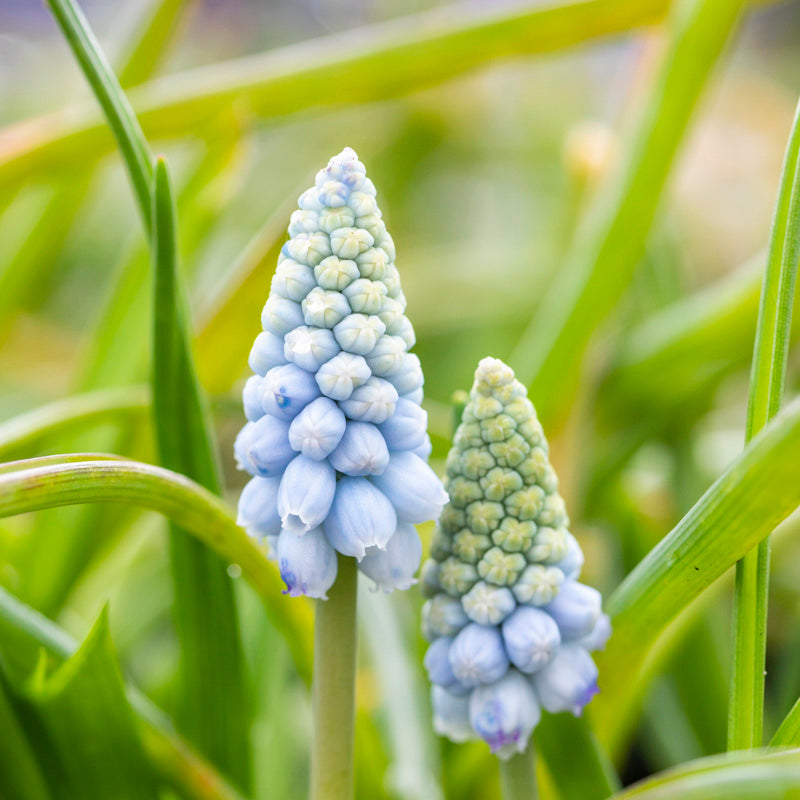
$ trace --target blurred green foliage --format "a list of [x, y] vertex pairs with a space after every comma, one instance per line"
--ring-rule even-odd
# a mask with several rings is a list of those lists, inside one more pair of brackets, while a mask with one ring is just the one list
[[[725, 747], [730, 591], [721, 573], [796, 507], [797, 407], [781, 417], [634, 573], [634, 569], [742, 451], [747, 387], [764, 257], [783, 150], [800, 84], [796, 76], [800, 10], [795, 2], [747, 10], [735, 35], [736, 4], [711, 0], [625, 0], [444, 7], [404, 20], [393, 3], [205, 4], [157, 0], [142, 4], [136, 26], [97, 2], [86, 7], [104, 45], [131, 28], [117, 64], [145, 133], [169, 157], [177, 188], [179, 276], [188, 289], [196, 373], [211, 398], [228, 499], [242, 486], [230, 456], [246, 359], [295, 197], [330, 155], [351, 144], [369, 167], [400, 253], [401, 277], [418, 338], [438, 468], [449, 444], [452, 391], [468, 387], [476, 360], [489, 353], [521, 364], [546, 423], [565, 498], [587, 558], [586, 580], [609, 593], [631, 574], [611, 603], [621, 615], [601, 671], [601, 694], [590, 723], [552, 720], [539, 731], [544, 797], [604, 797], [615, 787], [608, 750], [625, 783]], [[245, 661], [241, 689], [252, 701], [253, 798], [301, 797], [306, 789], [310, 615], [305, 603], [281, 599], [275, 570], [234, 525], [226, 505], [194, 485], [153, 477], [144, 466], [77, 458], [12, 465], [0, 478], [0, 774], [0, 797], [97, 797], [98, 788], [52, 789], [65, 731], [91, 746], [109, 774], [134, 769], [144, 798], [154, 782], [184, 798], [238, 796], [171, 728], [181, 692], [167, 538], [155, 510], [202, 536], [231, 562]], [[153, 310], [149, 256], [136, 202], [149, 220], [149, 185], [132, 194], [106, 128], [50, 18], [15, 3], [0, 12], [11, 55], [0, 59], [0, 219], [0, 427], [3, 460], [97, 450], [150, 463], [157, 459], [147, 383]], [[357, 791], [359, 798], [484, 800], [498, 796], [497, 767], [482, 745], [452, 746], [432, 734], [417, 622], [420, 600], [415, 592], [365, 600], [358, 680]], [[766, 730], [769, 738], [800, 693], [796, 521], [790, 517], [777, 536], [769, 635]], [[799, 781], [796, 757], [757, 756], [684, 767], [664, 796], [770, 797]], [[56, 487], [87, 506], [7, 516], [46, 507]], [[104, 724], [131, 737], [135, 720], [142, 751], [96, 735]], [[714, 779], [725, 795], [689, 794]], [[52, 742], [53, 762], [42, 761], [41, 735]], [[797, 363], [789, 358], [789, 394], [797, 388]], [[646, 785], [629, 796], [656, 796], [659, 787]]]

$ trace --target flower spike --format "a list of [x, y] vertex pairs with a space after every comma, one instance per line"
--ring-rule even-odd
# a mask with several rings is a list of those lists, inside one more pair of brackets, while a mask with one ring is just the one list
[[235, 442], [237, 465], [254, 476], [243, 491], [239, 505], [239, 522], [251, 535], [268, 540], [291, 596], [303, 594], [324, 600], [336, 577], [336, 553], [357, 558], [359, 569], [384, 591], [411, 587], [421, 559], [421, 543], [414, 524], [437, 518], [447, 498], [439, 479], [426, 464], [430, 449], [426, 413], [421, 407], [423, 378], [419, 359], [408, 352], [415, 340], [394, 260], [395, 246], [380, 216], [375, 188], [353, 150], [347, 147], [316, 175], [315, 186], [304, 192], [289, 224], [290, 239], [283, 247], [261, 319], [263, 330], [256, 338], [248, 361], [254, 373], [244, 385], [243, 400], [247, 422]]
[[[525, 389], [507, 365], [493, 358], [482, 359], [447, 461], [448, 504], [443, 510], [431, 545], [431, 556], [422, 567], [422, 590], [428, 597], [422, 616], [423, 635], [431, 643], [424, 661], [431, 681], [435, 730], [455, 741], [481, 737], [502, 760], [524, 750], [543, 710], [553, 713], [569, 711], [578, 716], [597, 691], [597, 670], [589, 652], [603, 648], [611, 632], [609, 619], [601, 610], [601, 594], [578, 581], [584, 557], [577, 541], [568, 530], [569, 521], [548, 456], [548, 446]], [[394, 424], [398, 437], [413, 429], [413, 418], [406, 414]]]

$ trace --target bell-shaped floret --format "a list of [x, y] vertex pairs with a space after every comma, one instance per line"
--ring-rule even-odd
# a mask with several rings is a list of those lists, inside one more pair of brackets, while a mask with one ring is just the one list
[[250, 352], [248, 362], [251, 369], [259, 375], [263, 376], [272, 368], [286, 363], [287, 359], [284, 354], [284, 341], [282, 336], [278, 336], [263, 330], [256, 338]]
[[589, 634], [593, 628], [601, 612], [601, 605], [602, 599], [600, 593], [593, 588], [573, 581], [564, 583], [555, 598], [543, 608], [555, 620], [560, 630], [562, 639], [566, 641], [577, 639]]
[[345, 351], [359, 355], [366, 356], [374, 349], [379, 338], [385, 332], [385, 326], [377, 316], [371, 316], [361, 313], [352, 313], [334, 326], [333, 333], [339, 346]]
[[542, 706], [551, 713], [569, 711], [579, 717], [584, 707], [599, 690], [597, 686], [598, 671], [589, 653], [582, 647], [574, 643], [562, 644], [548, 665], [534, 674], [531, 679], [537, 695]]
[[425, 639], [431, 641], [440, 636], [454, 637], [469, 622], [460, 601], [445, 594], [441, 593], [434, 596], [423, 605], [422, 612], [422, 631]]
[[326, 397], [319, 397], [310, 403], [293, 419], [289, 428], [289, 441], [293, 449], [312, 459], [321, 460], [325, 458], [334, 450], [341, 440], [347, 424], [343, 413], [335, 402]]
[[346, 415], [351, 419], [378, 424], [387, 420], [394, 412], [398, 398], [398, 393], [394, 386], [386, 380], [372, 376], [361, 386], [357, 387], [347, 399], [341, 402], [341, 406]]
[[469, 702], [470, 721], [475, 731], [489, 746], [492, 752], [500, 758], [506, 760], [516, 753], [524, 751], [531, 734], [541, 718], [541, 711], [533, 690], [525, 677], [515, 670], [510, 670], [502, 679], [488, 686], [481, 686], [472, 692]]
[[312, 267], [316, 266], [323, 259], [331, 254], [330, 242], [327, 235], [320, 231], [309, 233], [301, 233], [291, 239], [284, 244], [281, 250], [282, 255], [286, 258], [292, 259], [302, 264]]
[[262, 378], [258, 375], [252, 375], [246, 382], [243, 391], [243, 404], [246, 417], [249, 421], [254, 422], [261, 418], [265, 412], [261, 402], [261, 388]]
[[291, 421], [295, 417], [313, 400], [319, 396], [320, 392], [313, 375], [300, 367], [293, 364], [288, 364], [271, 369], [264, 378], [261, 385], [261, 399], [264, 410], [276, 417]]
[[319, 263], [314, 269], [314, 275], [319, 286], [326, 290], [340, 292], [348, 286], [355, 280], [359, 278], [359, 270], [355, 261], [340, 258], [336, 256], [330, 256]]
[[353, 476], [379, 475], [385, 470], [389, 460], [389, 452], [383, 437], [377, 427], [367, 422], [351, 421], [347, 423], [345, 431], [338, 445], [330, 454], [330, 462], [336, 470], [346, 475]]
[[375, 346], [367, 357], [367, 361], [374, 375], [388, 378], [402, 363], [402, 358], [406, 351], [406, 344], [400, 337], [385, 334], [378, 339]]
[[300, 303], [273, 294], [267, 301], [262, 311], [261, 320], [264, 331], [281, 338], [292, 329], [304, 324], [304, 318]]
[[529, 606], [520, 606], [503, 622], [502, 631], [507, 653], [512, 664], [525, 673], [532, 673], [544, 667], [553, 657], [561, 642], [560, 632], [552, 617], [540, 609]]
[[332, 465], [326, 460], [315, 460], [302, 454], [296, 456], [288, 465], [281, 479], [277, 505], [283, 528], [301, 536], [311, 529], [320, 526], [329, 512], [336, 489], [336, 474]]
[[557, 595], [564, 581], [564, 576], [560, 569], [537, 564], [526, 567], [512, 588], [514, 594], [518, 602], [539, 606], [543, 606], [551, 602]]
[[432, 683], [446, 688], [457, 683], [456, 677], [453, 672], [449, 657], [450, 647], [453, 641], [451, 637], [440, 637], [429, 646], [424, 657], [423, 664], [428, 674], [429, 679]]
[[465, 742], [475, 738], [475, 734], [469, 716], [470, 700], [469, 696], [457, 696], [440, 686], [433, 685], [431, 695], [433, 711], [433, 726], [436, 733], [458, 743]]
[[394, 451], [403, 450], [413, 450], [426, 444], [427, 436], [427, 414], [420, 406], [400, 397], [396, 404], [394, 413], [384, 422], [379, 427], [389, 449]]
[[372, 235], [365, 230], [359, 228], [349, 227], [345, 227], [333, 231], [330, 235], [330, 245], [334, 254], [344, 259], [355, 259], [361, 254], [371, 248], [375, 241]]
[[297, 536], [289, 530], [283, 530], [278, 538], [277, 549], [278, 564], [281, 576], [287, 587], [285, 593], [293, 597], [303, 595], [314, 598], [327, 599], [327, 592], [334, 582], [337, 574], [337, 558], [336, 553], [327, 540], [321, 528], [314, 528], [301, 536]]
[[397, 512], [398, 519], [416, 524], [438, 518], [448, 498], [439, 479], [433, 471], [424, 461], [414, 454], [403, 451], [391, 454], [388, 465], [381, 475], [373, 477], [373, 481], [389, 499]]
[[[386, 286], [380, 281], [374, 281], [362, 278], [358, 278], [342, 291], [348, 301], [352, 311], [368, 315], [376, 315], [380, 310], [387, 292]], [[381, 321], [381, 332], [385, 331], [385, 326]]]
[[281, 479], [277, 476], [268, 478], [254, 477], [246, 484], [239, 499], [237, 524], [245, 528], [250, 535], [259, 538], [278, 535], [281, 528], [281, 521], [277, 510], [278, 492]]
[[342, 554], [352, 556], [360, 560], [364, 558], [368, 547], [385, 548], [397, 527], [397, 517], [392, 505], [383, 493], [367, 479], [362, 477], [343, 477], [337, 483], [335, 497], [328, 516], [324, 524], [325, 532], [331, 544]]
[[469, 623], [456, 635], [450, 648], [449, 655], [452, 669], [458, 681], [465, 686], [470, 687], [496, 682], [508, 671], [509, 663], [498, 628]]
[[324, 363], [317, 372], [315, 378], [321, 392], [332, 399], [340, 402], [349, 399], [356, 388], [361, 386], [370, 378], [371, 373], [367, 364], [362, 356], [342, 352]]
[[284, 358], [311, 372], [316, 372], [321, 365], [332, 358], [340, 352], [340, 348], [336, 342], [332, 332], [326, 328], [309, 327], [304, 325], [293, 330], [286, 334], [284, 341]]
[[462, 604], [465, 611], [471, 620], [481, 625], [496, 625], [502, 622], [514, 609], [517, 605], [509, 588], [492, 586], [482, 581], [478, 581], [462, 599]]
[[582, 637], [575, 642], [590, 652], [604, 649], [606, 644], [612, 633], [611, 621], [607, 614], [601, 613], [592, 629], [586, 636]]
[[366, 556], [358, 563], [358, 569], [375, 582], [375, 588], [387, 593], [396, 590], [406, 590], [416, 583], [415, 575], [420, 565], [422, 554], [422, 544], [415, 526], [401, 522], [383, 550], [373, 547], [367, 548]]
[[[288, 441], [288, 423], [270, 415], [266, 415], [254, 423], [249, 423], [240, 433], [235, 446], [237, 457], [243, 468], [255, 475], [259, 475], [263, 477], [280, 474], [295, 454]], [[240, 437], [243, 441], [240, 446]]]

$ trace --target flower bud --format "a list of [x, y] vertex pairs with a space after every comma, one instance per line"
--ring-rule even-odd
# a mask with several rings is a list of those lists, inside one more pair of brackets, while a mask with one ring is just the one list
[[367, 548], [366, 556], [357, 564], [359, 570], [374, 581], [375, 588], [387, 593], [396, 590], [405, 590], [417, 582], [414, 576], [420, 564], [422, 553], [422, 543], [415, 527], [407, 523], [400, 523], [383, 550], [376, 547]]
[[511, 663], [524, 673], [532, 673], [544, 667], [553, 657], [561, 642], [561, 637], [558, 626], [550, 616], [542, 610], [528, 606], [520, 606], [503, 622], [502, 629], [504, 643]]
[[362, 385], [369, 379], [371, 374], [368, 366], [363, 357], [347, 353], [339, 353], [320, 367], [315, 376], [316, 381], [322, 393], [332, 399], [340, 402], [348, 399], [356, 388]]
[[336, 470], [350, 476], [357, 476], [378, 475], [384, 472], [389, 461], [389, 452], [383, 437], [376, 426], [369, 423], [354, 421], [347, 422], [345, 431], [339, 444], [330, 454], [330, 462]]
[[319, 460], [326, 458], [338, 445], [346, 429], [346, 420], [343, 413], [335, 402], [326, 397], [319, 397], [310, 403], [293, 419], [289, 428], [289, 443], [293, 449], [312, 459]]
[[277, 295], [273, 295], [268, 300], [263, 309], [261, 318], [262, 326], [265, 332], [271, 333], [278, 337], [283, 337], [287, 332], [296, 327], [303, 324], [303, 314], [300, 304]]
[[351, 313], [333, 327], [333, 333], [337, 342], [344, 351], [364, 356], [368, 355], [374, 348], [379, 338], [385, 332], [385, 326], [377, 316], [369, 316], [359, 313]]
[[320, 392], [313, 375], [292, 363], [280, 367], [276, 367], [270, 370], [263, 379], [261, 386], [261, 400], [264, 410], [271, 415], [286, 420], [291, 420], [313, 400], [319, 396]]
[[469, 621], [464, 611], [460, 601], [445, 594], [437, 594], [423, 605], [422, 612], [422, 628], [424, 637], [430, 641], [439, 636], [455, 636]]
[[543, 707], [552, 714], [568, 710], [576, 716], [580, 716], [584, 707], [599, 690], [597, 686], [597, 669], [589, 653], [577, 644], [562, 644], [548, 665], [534, 674], [532, 680], [537, 695]]
[[252, 375], [245, 384], [243, 391], [243, 403], [245, 415], [249, 421], [254, 422], [261, 418], [265, 412], [261, 402], [261, 390], [262, 378], [258, 375]]
[[277, 535], [280, 531], [281, 523], [277, 508], [278, 492], [281, 478], [276, 476], [267, 478], [257, 477], [252, 478], [244, 488], [239, 500], [238, 509], [237, 524], [245, 528], [249, 535], [260, 538]]
[[250, 368], [257, 374], [263, 376], [272, 368], [286, 363], [283, 338], [263, 330], [256, 338], [248, 359]]
[[428, 673], [429, 680], [436, 685], [446, 688], [458, 682], [450, 664], [449, 655], [450, 647], [453, 640], [449, 637], [440, 637], [429, 646], [423, 661], [424, 666]]
[[288, 441], [288, 423], [270, 415], [266, 415], [252, 424], [244, 459], [244, 468], [252, 474], [264, 477], [281, 473], [295, 455]]
[[462, 597], [462, 605], [469, 618], [480, 625], [497, 625], [505, 619], [516, 607], [514, 597], [508, 588], [491, 586], [480, 580]]
[[379, 425], [379, 429], [385, 440], [390, 450], [412, 450], [426, 443], [427, 413], [416, 404], [401, 398], [395, 403], [395, 411], [389, 418]]
[[469, 714], [470, 701], [468, 696], [455, 696], [442, 687], [434, 685], [432, 690], [433, 724], [434, 730], [438, 735], [445, 736], [457, 743], [465, 742], [475, 737]]
[[456, 636], [451, 644], [449, 654], [452, 670], [458, 681], [465, 686], [472, 687], [497, 681], [507, 672], [509, 663], [498, 628], [469, 623]]
[[598, 591], [588, 586], [572, 581], [564, 583], [555, 598], [543, 608], [557, 623], [563, 639], [567, 641], [577, 639], [590, 633], [594, 626], [601, 612], [601, 597]]
[[316, 372], [322, 365], [340, 352], [340, 348], [336, 341], [332, 332], [326, 328], [316, 328], [305, 326], [300, 326], [287, 333], [284, 340], [284, 358], [311, 372]]
[[583, 648], [590, 652], [600, 650], [604, 650], [607, 642], [611, 635], [612, 631], [610, 619], [607, 614], [601, 613], [590, 632], [576, 641]]
[[531, 733], [540, 720], [541, 713], [536, 696], [528, 681], [518, 671], [510, 670], [505, 676], [488, 686], [482, 686], [474, 690], [470, 696], [469, 705], [470, 722], [474, 730], [489, 746], [492, 752], [500, 758], [506, 760], [516, 753], [524, 751]]
[[315, 528], [298, 537], [287, 529], [281, 531], [277, 544], [277, 554], [280, 573], [287, 587], [285, 593], [292, 597], [304, 595], [314, 598], [327, 599], [327, 591], [332, 586], [337, 574], [337, 560], [336, 553], [327, 540], [321, 528]]
[[387, 467], [381, 475], [377, 475], [372, 479], [376, 486], [388, 497], [395, 509], [399, 520], [418, 524], [438, 516], [447, 500], [447, 496], [433, 470], [423, 461], [412, 453], [400, 451], [391, 455]]

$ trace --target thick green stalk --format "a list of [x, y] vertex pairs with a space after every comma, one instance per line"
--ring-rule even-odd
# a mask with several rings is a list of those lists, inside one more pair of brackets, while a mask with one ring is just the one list
[[[800, 249], [800, 171], [797, 166], [800, 153], [800, 104], [787, 147], [771, 235], [758, 319], [749, 391], [745, 436], [746, 443], [776, 414], [782, 402], [791, 329], [792, 309]], [[732, 666], [728, 715], [728, 750], [761, 747], [762, 741], [767, 613], [769, 582], [770, 543], [768, 537], [737, 563], [734, 597]]]
[[355, 717], [355, 706], [357, 579], [358, 574], [355, 559], [338, 554], [338, 575], [327, 600], [316, 600], [312, 692], [313, 732], [312, 740], [310, 794], [311, 800], [351, 800], [354, 796], [353, 762]]
[[516, 754], [506, 761], [500, 761], [500, 771], [501, 791], [503, 800], [535, 800], [538, 796], [538, 789], [536, 777], [533, 739], [531, 739], [525, 751]]

